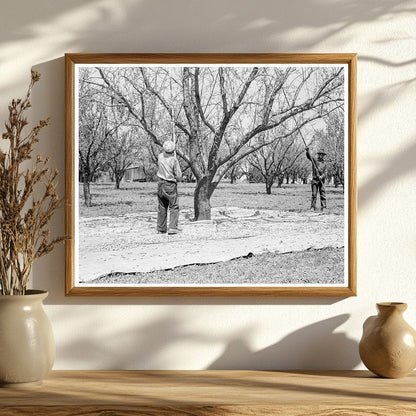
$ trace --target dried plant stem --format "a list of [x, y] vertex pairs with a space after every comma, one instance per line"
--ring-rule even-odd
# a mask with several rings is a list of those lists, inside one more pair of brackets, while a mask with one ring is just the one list
[[[28, 122], [24, 114], [27, 109], [31, 107], [30, 98], [33, 86], [39, 80], [40, 76], [39, 72], [32, 71], [31, 81], [26, 95], [24, 99], [13, 100], [9, 107], [9, 119], [5, 124], [6, 130], [1, 139], [9, 141], [9, 150], [5, 153], [0, 151], [0, 293], [4, 295], [20, 295], [24, 294], [28, 285], [33, 262], [40, 257], [52, 251], [56, 243], [65, 240], [64, 235], [50, 240], [49, 233], [46, 227], [57, 208], [61, 206], [63, 201], [59, 198], [56, 192], [56, 185], [57, 171], [51, 172], [48, 166], [49, 159], [38, 156], [32, 167], [28, 169], [23, 169], [22, 165], [32, 158], [33, 147], [38, 141], [38, 135], [42, 128], [49, 124], [49, 119], [42, 120], [23, 137], [23, 131]], [[34, 193], [42, 195], [36, 198]], [[38, 192], [40, 187], [44, 192]]]

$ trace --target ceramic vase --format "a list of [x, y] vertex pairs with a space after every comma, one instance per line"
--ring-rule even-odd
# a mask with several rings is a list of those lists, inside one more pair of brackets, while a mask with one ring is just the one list
[[47, 376], [53, 365], [55, 357], [55, 346], [51, 324], [43, 308], [43, 300], [47, 297], [48, 293], [44, 291], [28, 290], [25, 295], [12, 295], [0, 296], [0, 386], [5, 387], [22, 386], [40, 384], [43, 378]]
[[400, 378], [405, 376], [413, 370], [416, 366], [416, 331], [403, 319], [403, 313], [407, 308], [407, 304], [403, 303], [377, 303], [378, 315], [369, 317], [364, 323], [363, 328], [363, 335], [359, 345], [359, 351], [361, 359], [367, 368], [374, 373], [379, 376], [390, 378]]

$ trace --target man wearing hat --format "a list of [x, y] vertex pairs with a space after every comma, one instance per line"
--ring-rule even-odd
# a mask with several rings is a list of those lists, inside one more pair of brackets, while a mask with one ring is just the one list
[[308, 159], [312, 162], [312, 179], [311, 186], [312, 192], [311, 207], [311, 211], [316, 211], [316, 204], [317, 194], [319, 190], [321, 209], [323, 212], [326, 208], [326, 195], [324, 183], [325, 183], [326, 171], [327, 168], [324, 159], [326, 152], [321, 148], [317, 153], [317, 159], [310, 155], [309, 148], [306, 148], [306, 155]]
[[[157, 174], [158, 180], [158, 206], [157, 229], [158, 233], [176, 234], [181, 231], [178, 229], [179, 207], [178, 202], [177, 181], [181, 179], [182, 173], [179, 163], [174, 153], [175, 149], [175, 145], [173, 141], [165, 141], [163, 145], [163, 152], [158, 155], [158, 170]], [[167, 229], [167, 217], [168, 209], [170, 214], [169, 227]]]

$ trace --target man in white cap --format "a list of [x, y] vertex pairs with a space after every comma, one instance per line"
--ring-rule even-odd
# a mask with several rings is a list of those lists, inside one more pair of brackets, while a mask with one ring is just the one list
[[[157, 174], [158, 180], [158, 208], [157, 229], [158, 233], [176, 234], [181, 231], [178, 229], [179, 207], [178, 202], [177, 181], [181, 179], [182, 175], [181, 169], [178, 161], [174, 153], [175, 151], [175, 145], [173, 141], [165, 141], [163, 145], [163, 152], [158, 155], [158, 170]], [[169, 228], [167, 228], [167, 216], [168, 210], [170, 215]]]

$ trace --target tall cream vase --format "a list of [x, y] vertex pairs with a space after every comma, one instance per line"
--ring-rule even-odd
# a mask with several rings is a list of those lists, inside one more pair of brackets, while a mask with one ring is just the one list
[[56, 209], [63, 205], [56, 191], [58, 171], [49, 168], [49, 158], [36, 154], [35, 147], [39, 140], [39, 132], [50, 123], [49, 119], [41, 120], [31, 128], [26, 127], [30, 124], [25, 114], [31, 106], [31, 94], [33, 86], [40, 80], [40, 73], [31, 70], [31, 78], [25, 98], [12, 100], [8, 107], [9, 113], [8, 118], [4, 124], [4, 131], [0, 137], [0, 332], [0, 386], [12, 386], [39, 383], [51, 370], [55, 356], [55, 348], [51, 324], [43, 309], [42, 301], [46, 298], [48, 292], [27, 290], [31, 268], [34, 261], [52, 251], [56, 243], [64, 240], [65, 236], [51, 237], [47, 226]]
[[37, 290], [27, 290], [25, 295], [6, 295], [0, 296], [0, 387], [11, 387], [30, 386], [38, 384], [46, 377], [52, 368], [55, 358], [55, 344], [51, 324], [43, 308], [42, 302], [47, 296], [48, 292]]

